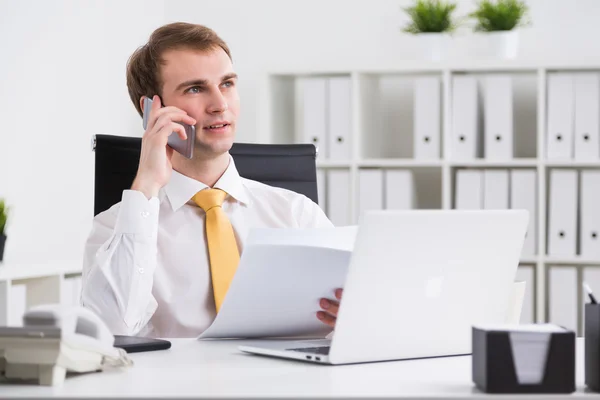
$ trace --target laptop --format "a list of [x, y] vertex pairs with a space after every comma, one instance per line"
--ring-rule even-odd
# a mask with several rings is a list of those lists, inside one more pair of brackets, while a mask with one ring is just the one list
[[529, 217], [527, 210], [425, 210], [397, 211], [366, 211], [361, 216], [334, 333], [331, 340], [267, 340], [255, 341], [239, 347], [242, 352], [326, 364], [343, 364], [447, 356], [471, 354], [471, 330], [473, 325], [505, 323], [509, 311], [510, 295], [525, 238]]

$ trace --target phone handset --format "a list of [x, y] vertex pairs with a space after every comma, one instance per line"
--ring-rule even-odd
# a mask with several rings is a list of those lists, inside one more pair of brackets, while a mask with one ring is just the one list
[[[182, 140], [179, 136], [177, 132], [172, 132], [168, 139], [168, 145], [176, 151], [189, 159], [193, 158], [193, 153], [195, 144], [196, 134], [195, 126], [186, 124], [181, 122], [176, 122], [184, 127], [187, 136], [187, 140]], [[143, 103], [143, 129], [147, 130], [149, 116], [153, 101], [145, 95]]]
[[23, 317], [23, 325], [26, 327], [56, 327], [61, 329], [61, 339], [71, 347], [77, 349], [95, 352], [111, 358], [120, 358], [122, 355], [119, 349], [114, 348], [114, 336], [102, 320], [89, 309], [79, 306], [68, 306], [57, 304], [51, 304], [34, 307], [27, 311]]

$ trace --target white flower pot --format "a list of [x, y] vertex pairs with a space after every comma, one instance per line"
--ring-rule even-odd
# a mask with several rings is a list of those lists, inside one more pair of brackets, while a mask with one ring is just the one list
[[482, 43], [484, 51], [490, 58], [513, 59], [517, 57], [519, 45], [519, 36], [518, 31], [514, 30], [509, 31], [498, 31], [482, 33], [483, 43]]
[[449, 41], [449, 35], [444, 33], [421, 33], [414, 35], [417, 39], [417, 44], [421, 57], [430, 61], [441, 61], [446, 58]]

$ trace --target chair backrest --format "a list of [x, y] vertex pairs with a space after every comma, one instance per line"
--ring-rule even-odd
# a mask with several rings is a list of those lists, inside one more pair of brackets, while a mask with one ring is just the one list
[[[230, 151], [240, 176], [273, 186], [288, 189], [305, 195], [316, 203], [318, 202], [316, 176], [316, 147], [311, 144], [291, 144], [287, 145], [235, 143]], [[93, 137], [93, 148], [95, 155], [94, 216], [106, 210], [121, 200], [122, 191], [130, 187], [135, 177], [138, 168], [141, 146], [141, 138], [98, 134]]]

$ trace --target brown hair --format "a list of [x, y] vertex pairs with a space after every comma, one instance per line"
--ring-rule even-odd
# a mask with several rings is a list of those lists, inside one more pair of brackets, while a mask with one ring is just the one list
[[210, 28], [200, 25], [182, 22], [175, 22], [158, 28], [151, 35], [147, 44], [135, 50], [127, 62], [126, 73], [126, 79], [129, 96], [141, 117], [143, 113], [140, 107], [140, 97], [145, 96], [151, 97], [155, 94], [162, 95], [162, 83], [160, 77], [160, 66], [165, 63], [161, 56], [166, 50], [187, 49], [205, 51], [222, 48], [231, 59], [230, 51], [226, 43]]

